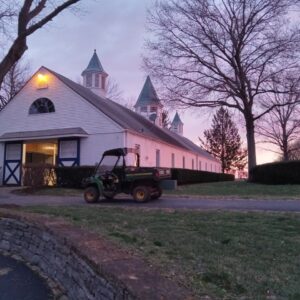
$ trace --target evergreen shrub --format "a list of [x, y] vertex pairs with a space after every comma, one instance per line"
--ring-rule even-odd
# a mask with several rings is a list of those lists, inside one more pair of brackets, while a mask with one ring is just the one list
[[95, 170], [95, 166], [79, 166], [75, 167], [56, 167], [55, 169], [57, 180], [57, 187], [74, 188], [82, 188], [82, 180], [86, 178], [92, 176]]
[[278, 162], [259, 165], [253, 168], [250, 172], [250, 181], [255, 183], [272, 184], [276, 185], [277, 184], [300, 184], [300, 161], [289, 161], [285, 162]]
[[217, 173], [210, 172], [204, 171], [190, 170], [186, 169], [182, 169], [173, 168], [171, 171], [172, 178], [173, 180], [177, 180], [177, 184], [180, 185], [196, 183], [218, 182], [223, 181], [234, 181], [234, 175], [229, 174]]

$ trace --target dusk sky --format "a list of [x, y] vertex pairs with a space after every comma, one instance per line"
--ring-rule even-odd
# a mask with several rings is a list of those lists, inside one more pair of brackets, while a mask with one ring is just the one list
[[[142, 69], [142, 55], [144, 51], [144, 41], [147, 37], [146, 20], [147, 8], [151, 7], [156, 0], [113, 0], [109, 1], [99, 0], [83, 0], [81, 6], [84, 12], [76, 13], [64, 12], [49, 25], [35, 33], [29, 40], [29, 49], [26, 54], [26, 59], [30, 64], [32, 73], [42, 65], [43, 65], [77, 82], [81, 79], [80, 74], [87, 65], [95, 48], [105, 70], [113, 80], [117, 82], [126, 99], [136, 100], [144, 83], [147, 74]], [[184, 135], [198, 144], [198, 137], [206, 128], [210, 127], [210, 115], [199, 110], [189, 111], [179, 111], [184, 123]], [[258, 144], [258, 163], [273, 160], [275, 156], [268, 152], [262, 151]], [[169, 116], [173, 118], [175, 112], [171, 111]], [[243, 139], [245, 134], [241, 132]]]

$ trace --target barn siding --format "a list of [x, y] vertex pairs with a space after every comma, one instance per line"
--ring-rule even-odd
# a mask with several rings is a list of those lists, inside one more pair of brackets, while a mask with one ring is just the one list
[[[185, 159], [185, 168], [192, 169], [194, 159], [194, 169], [220, 172], [220, 165], [219, 163], [191, 152], [139, 135], [134, 134], [129, 132], [125, 133], [124, 129], [64, 84], [51, 73], [43, 68], [39, 70], [48, 77], [48, 89], [37, 89], [36, 75], [31, 79], [20, 92], [0, 113], [0, 135], [10, 132], [15, 132], [82, 127], [90, 136], [81, 139], [80, 162], [81, 165], [95, 165], [99, 160], [103, 152], [108, 149], [123, 147], [134, 147], [139, 144], [141, 148], [141, 165], [146, 166], [156, 166], [156, 151], [160, 149], [160, 167], [172, 167], [172, 152], [175, 156], [175, 167], [179, 168], [183, 168], [183, 156]], [[55, 106], [55, 113], [29, 115], [29, 108], [36, 99], [44, 97], [49, 98]], [[4, 147], [4, 143], [0, 143], [0, 184], [1, 186], [3, 175]]]
[[[84, 99], [65, 85], [50, 72], [41, 70], [49, 79], [49, 88], [37, 90], [36, 77], [33, 77], [13, 100], [12, 102], [8, 104], [0, 114], [0, 135], [6, 132], [13, 132], [39, 130], [81, 127], [89, 134], [109, 133], [120, 132], [122, 128]], [[31, 105], [35, 100], [43, 97], [49, 98], [55, 104], [55, 113], [31, 115], [28, 112]]]
[[206, 170], [220, 173], [220, 163], [213, 160], [210, 160], [200, 155], [201, 154], [197, 155], [189, 151], [185, 151], [184, 149], [174, 147], [165, 143], [161, 142], [138, 135], [132, 133], [128, 133], [127, 143], [127, 147], [135, 148], [139, 144], [141, 155], [141, 165], [151, 167], [156, 166], [156, 150], [160, 150], [160, 167], [172, 168], [172, 153], [176, 154], [175, 155], [175, 168], [183, 168], [183, 156], [185, 159], [185, 169], [192, 169], [193, 164], [192, 162], [194, 159], [194, 169], [200, 170], [200, 164], [201, 166], [201, 170]]

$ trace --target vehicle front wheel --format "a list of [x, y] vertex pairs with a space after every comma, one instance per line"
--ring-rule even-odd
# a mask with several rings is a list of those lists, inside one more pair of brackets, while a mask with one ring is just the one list
[[162, 189], [159, 187], [157, 187], [155, 191], [151, 196], [152, 201], [153, 200], [158, 199], [161, 197], [162, 193]]
[[86, 202], [90, 204], [92, 203], [96, 203], [99, 199], [99, 192], [97, 188], [93, 186], [89, 186], [91, 187], [87, 187], [84, 191], [84, 198]]
[[149, 200], [150, 196], [150, 192], [148, 187], [144, 186], [138, 186], [136, 187], [135, 187], [132, 194], [135, 201], [138, 202], [145, 202]]

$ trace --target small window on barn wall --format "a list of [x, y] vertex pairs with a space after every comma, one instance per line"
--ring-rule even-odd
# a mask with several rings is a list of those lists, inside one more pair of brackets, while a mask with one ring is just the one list
[[171, 158], [171, 162], [172, 168], [175, 168], [175, 155], [176, 154], [172, 153]]
[[156, 167], [160, 167], [160, 151], [158, 148], [156, 151]]
[[185, 157], [183, 155], [183, 158], [182, 163], [184, 169], [185, 167]]
[[151, 107], [150, 110], [150, 112], [157, 112], [157, 107]]
[[97, 89], [100, 85], [100, 75], [99, 74], [95, 74], [95, 87], [97, 87]]
[[147, 112], [147, 108], [148, 107], [145, 106], [141, 107], [141, 112]]
[[39, 98], [33, 102], [29, 109], [29, 114], [38, 114], [47, 113], [51, 113], [55, 112], [55, 107], [51, 100], [50, 100], [47, 98]]
[[86, 76], [86, 85], [87, 87], [91, 87], [92, 85], [92, 74], [90, 73], [89, 72]]
[[194, 170], [194, 159], [192, 159], [192, 170]]
[[201, 170], [202, 166], [201, 165], [202, 163], [200, 159], [199, 164], [199, 170]]
[[102, 76], [101, 79], [101, 88], [105, 90], [106, 87], [105, 86], [106, 80], [104, 76]]

